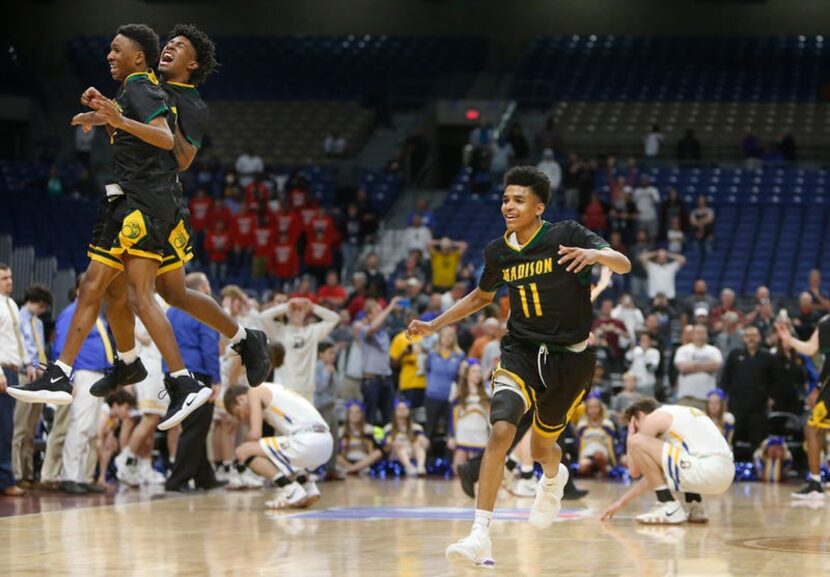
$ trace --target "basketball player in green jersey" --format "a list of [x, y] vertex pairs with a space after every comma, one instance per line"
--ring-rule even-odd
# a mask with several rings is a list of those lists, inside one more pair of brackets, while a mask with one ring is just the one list
[[446, 550], [447, 559], [466, 561], [481, 566], [494, 566], [489, 527], [503, 472], [505, 456], [514, 438], [519, 421], [528, 410], [535, 409], [531, 437], [531, 450], [534, 461], [539, 462], [544, 470], [529, 518], [531, 524], [540, 529], [548, 528], [558, 515], [569, 471], [561, 462], [562, 452], [556, 442], [574, 411], [590, 387], [596, 358], [595, 349], [587, 344], [593, 317], [591, 302], [591, 266], [599, 263], [620, 274], [628, 273], [632, 265], [624, 255], [611, 249], [603, 239], [574, 221], [551, 224], [541, 218], [550, 197], [550, 181], [534, 167], [521, 166], [512, 169], [505, 175], [502, 211], [507, 230], [503, 236], [489, 243], [485, 250], [485, 268], [477, 288], [431, 322], [413, 320], [407, 329], [410, 335], [429, 335], [472, 314], [491, 303], [498, 288], [508, 286], [510, 305], [508, 331], [501, 343], [501, 361], [494, 373], [490, 418], [492, 429], [482, 464], [475, 520], [470, 534]]

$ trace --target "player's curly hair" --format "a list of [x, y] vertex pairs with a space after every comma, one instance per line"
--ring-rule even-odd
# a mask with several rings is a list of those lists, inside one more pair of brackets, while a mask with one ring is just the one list
[[196, 58], [198, 63], [198, 67], [191, 75], [191, 82], [196, 85], [202, 85], [211, 73], [218, 69], [220, 65], [216, 58], [216, 50], [213, 42], [206, 33], [191, 24], [176, 24], [168, 35], [167, 42], [177, 36], [183, 36], [187, 38], [193, 46], [196, 52]]
[[124, 36], [137, 44], [144, 55], [146, 64], [148, 68], [153, 67], [157, 64], [160, 56], [159, 36], [153, 29], [144, 24], [128, 24], [120, 26], [117, 30], [115, 34]]
[[542, 204], [547, 205], [550, 199], [551, 191], [551, 183], [547, 176], [541, 171], [533, 166], [517, 166], [507, 171], [504, 177], [504, 187], [514, 185], [529, 188], [538, 197]]

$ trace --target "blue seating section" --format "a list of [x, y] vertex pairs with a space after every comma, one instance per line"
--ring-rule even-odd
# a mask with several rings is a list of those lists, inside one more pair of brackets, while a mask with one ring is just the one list
[[[680, 191], [688, 208], [692, 208], [699, 194], [705, 194], [716, 213], [714, 246], [710, 252], [704, 252], [691, 241], [686, 252], [687, 264], [677, 275], [677, 289], [680, 294], [689, 293], [696, 278], [704, 278], [713, 291], [728, 286], [741, 295], [751, 295], [759, 285], [768, 285], [774, 296], [795, 296], [805, 288], [809, 269], [819, 268], [825, 276], [830, 276], [829, 252], [824, 248], [830, 244], [830, 171], [778, 167], [761, 171], [721, 168], [653, 168], [645, 171], [664, 196], [668, 187], [673, 186]], [[479, 263], [484, 246], [504, 228], [500, 212], [501, 190], [497, 184], [488, 194], [471, 194], [469, 186], [473, 176], [469, 168], [461, 171], [449, 191], [444, 204], [436, 210], [436, 235], [466, 240], [470, 244], [469, 259]], [[545, 217], [552, 221], [579, 218], [575, 210], [549, 209]], [[606, 175], [597, 176], [597, 186], [601, 197], [608, 198]]]
[[[462, 97], [465, 86], [444, 94], [447, 80], [458, 75], [473, 74], [483, 68], [488, 54], [487, 42], [484, 38], [459, 36], [449, 37], [422, 36], [410, 37], [349, 35], [345, 36], [264, 36], [215, 36], [218, 57], [222, 67], [215, 80], [206, 84], [203, 92], [207, 98], [233, 100], [362, 100], [369, 90], [387, 85], [392, 104], [404, 106], [422, 104], [427, 98], [438, 96], [435, 89], [441, 84], [441, 97]], [[109, 45], [109, 38], [85, 36], [72, 39], [69, 44], [69, 54], [82, 81], [87, 84], [107, 86], [112, 83], [105, 60]]]
[[576, 35], [572, 36], [547, 36], [536, 38], [518, 69], [513, 86], [513, 95], [524, 105], [532, 107], [548, 107], [557, 100], [619, 101], [817, 101], [822, 84], [830, 80], [830, 49], [822, 36], [733, 37], [650, 37]]

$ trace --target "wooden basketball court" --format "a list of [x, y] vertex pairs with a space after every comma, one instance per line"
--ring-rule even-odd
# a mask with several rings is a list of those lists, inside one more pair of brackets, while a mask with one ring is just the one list
[[[0, 499], [0, 574], [8, 577], [28, 575], [211, 576], [417, 576], [476, 575], [489, 570], [450, 566], [444, 559], [445, 546], [469, 532], [473, 506], [455, 481], [350, 479], [345, 482], [320, 484], [323, 499], [311, 510], [270, 513], [261, 508], [271, 491], [233, 492], [221, 490], [206, 494], [179, 496], [145, 490], [130, 490], [104, 496], [71, 497], [54, 494], [17, 500]], [[495, 574], [518, 576], [556, 575], [631, 576], [745, 576], [806, 577], [830, 575], [830, 505], [790, 501], [789, 493], [798, 487], [736, 483], [725, 497], [709, 501], [710, 524], [644, 528], [633, 521], [634, 508], [609, 523], [599, 523], [598, 512], [625, 489], [620, 483], [581, 482], [592, 493], [580, 502], [566, 501], [561, 518], [549, 531], [540, 534], [525, 522], [530, 499], [500, 498], [493, 530]]]

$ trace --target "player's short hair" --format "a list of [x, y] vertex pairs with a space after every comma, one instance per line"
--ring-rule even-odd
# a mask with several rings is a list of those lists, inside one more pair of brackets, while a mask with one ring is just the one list
[[137, 403], [134, 395], [124, 388], [121, 388], [107, 396], [105, 399], [106, 404], [110, 406], [126, 404], [131, 407], [135, 407]]
[[541, 171], [535, 167], [531, 166], [517, 166], [507, 171], [504, 177], [504, 187], [514, 185], [529, 188], [539, 199], [541, 203], [547, 205], [550, 199], [551, 191], [551, 184], [549, 178]]
[[268, 345], [270, 361], [273, 368], [275, 369], [279, 368], [283, 365], [285, 357], [285, 347], [281, 343], [277, 342], [273, 342]]
[[187, 274], [185, 278], [185, 284], [187, 288], [194, 290], [198, 289], [206, 283], [209, 287], [209, 282], [208, 278], [205, 273], [199, 272], [193, 272]]
[[623, 422], [628, 423], [641, 412], [649, 415], [659, 408], [660, 404], [657, 400], [651, 397], [645, 397], [635, 402], [626, 409], [623, 414]]
[[159, 35], [151, 28], [144, 24], [127, 24], [121, 26], [117, 29], [116, 34], [124, 36], [137, 44], [140, 50], [144, 54], [147, 67], [153, 67], [157, 65], [160, 55]]
[[7, 264], [3, 262], [0, 262], [0, 270], [10, 270], [10, 266]]
[[235, 417], [236, 402], [237, 398], [248, 393], [250, 389], [247, 387], [240, 385], [232, 385], [224, 392], [223, 399], [224, 407], [227, 413]]
[[187, 38], [195, 49], [198, 68], [191, 73], [190, 79], [193, 84], [198, 85], [203, 84], [211, 73], [218, 69], [220, 65], [216, 58], [216, 49], [213, 42], [206, 33], [191, 24], [176, 24], [168, 35], [167, 41], [177, 36], [183, 36]]
[[24, 295], [24, 304], [29, 302], [36, 303], [42, 303], [47, 306], [51, 306], [53, 301], [53, 296], [49, 289], [44, 284], [35, 283], [28, 287]]

